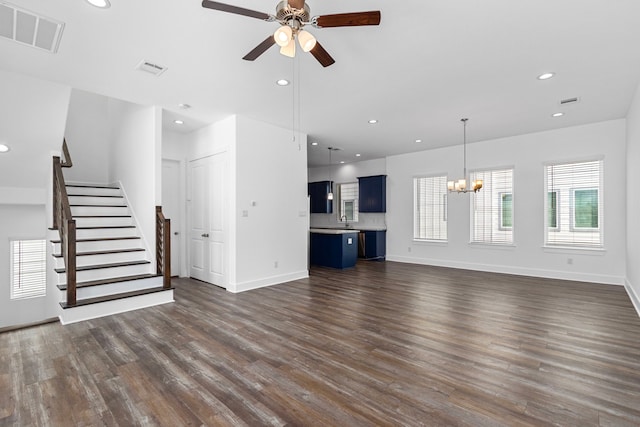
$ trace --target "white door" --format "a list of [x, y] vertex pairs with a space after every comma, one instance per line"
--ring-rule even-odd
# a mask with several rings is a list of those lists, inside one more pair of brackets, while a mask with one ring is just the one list
[[181, 209], [180, 165], [179, 161], [162, 159], [162, 206], [165, 217], [171, 219], [171, 274], [174, 276], [179, 276], [181, 272], [181, 255], [180, 251], [181, 245], [181, 240], [180, 231], [182, 230]]
[[190, 212], [190, 276], [197, 279], [223, 287], [226, 287], [225, 278], [226, 249], [225, 244], [225, 207], [226, 152], [190, 162], [190, 195], [191, 199]]

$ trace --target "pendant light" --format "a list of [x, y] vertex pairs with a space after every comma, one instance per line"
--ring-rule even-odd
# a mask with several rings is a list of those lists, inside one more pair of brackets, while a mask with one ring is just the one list
[[482, 188], [483, 184], [483, 180], [475, 180], [470, 184], [472, 184], [470, 189], [467, 188], [467, 178], [466, 155], [466, 127], [468, 118], [462, 118], [461, 120], [463, 123], [463, 151], [464, 155], [463, 160], [463, 178], [453, 181], [448, 181], [447, 186], [449, 192], [465, 193], [470, 192], [478, 192]]
[[332, 178], [331, 173], [331, 166], [332, 162], [331, 159], [332, 155], [331, 154], [333, 150], [333, 147], [328, 147], [329, 153], [329, 187], [330, 185], [328, 196], [327, 194], [327, 199], [329, 200], [333, 200], [333, 193], [332, 188], [333, 190], [333, 184], [331, 178]]

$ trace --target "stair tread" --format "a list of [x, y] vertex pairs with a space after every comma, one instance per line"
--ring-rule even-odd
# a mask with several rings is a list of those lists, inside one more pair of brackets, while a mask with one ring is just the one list
[[82, 306], [104, 302], [127, 298], [131, 297], [144, 295], [159, 292], [172, 290], [174, 288], [166, 289], [159, 287], [133, 291], [122, 293], [99, 297], [77, 300], [76, 304], [72, 306], [67, 305], [66, 302], [60, 302], [60, 304], [64, 310], [65, 309]]
[[72, 215], [72, 218], [131, 218], [131, 215]]
[[[124, 249], [116, 249], [112, 250], [94, 251], [80, 252], [76, 253], [76, 256], [81, 256], [102, 255], [133, 252], [144, 251], [144, 248], [128, 248]], [[53, 257], [60, 258], [64, 255], [56, 253], [57, 254], [52, 254]]]
[[87, 188], [109, 189], [120, 189], [118, 186], [106, 184], [105, 185], [95, 184], [66, 184], [66, 187]]
[[[76, 283], [76, 288], [88, 287], [95, 286], [111, 284], [116, 283], [146, 279], [156, 277], [160, 277], [154, 274], [140, 274], [142, 275], [137, 275], [117, 277], [113, 278], [96, 280], [81, 282]], [[65, 284], [56, 285], [61, 290], [66, 290], [67, 286], [65, 282]]]
[[110, 204], [71, 204], [68, 206], [73, 207], [116, 207], [125, 208], [128, 206], [122, 204], [118, 205]]
[[[141, 239], [141, 237], [137, 236], [124, 236], [120, 237], [108, 237], [92, 238], [76, 239], [76, 243], [81, 242], [107, 241], [120, 240], [124, 240]], [[59, 240], [51, 240], [50, 242], [55, 244], [60, 243], [61, 243], [61, 240], [57, 239]]]
[[[118, 263], [100, 264], [85, 266], [76, 267], [76, 272], [92, 270], [101, 269], [121, 267], [132, 266], [137, 265], [150, 264], [150, 261], [146, 260], [140, 260], [138, 261], [131, 261]], [[65, 273], [67, 269], [63, 268], [58, 268], [53, 270], [57, 273]]]
[[124, 196], [118, 196], [107, 194], [69, 194], [69, 197], [111, 197], [117, 199], [124, 199]]
[[92, 226], [80, 227], [76, 227], [76, 230], [101, 229], [110, 229], [131, 228], [136, 228], [136, 226], [132, 225], [120, 225], [118, 226]]

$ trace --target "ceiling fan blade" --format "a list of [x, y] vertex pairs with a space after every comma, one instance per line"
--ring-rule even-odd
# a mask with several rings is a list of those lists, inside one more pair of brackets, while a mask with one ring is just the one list
[[272, 20], [272, 16], [266, 13], [256, 11], [235, 6], [217, 2], [209, 0], [203, 0], [202, 7], [221, 11], [255, 18], [270, 21], [268, 20]]
[[317, 42], [313, 49], [310, 52], [323, 67], [327, 67], [335, 63], [335, 61], [325, 49], [321, 46], [319, 42]]
[[256, 59], [265, 52], [272, 46], [275, 44], [275, 40], [273, 36], [274, 35], [270, 35], [262, 42], [242, 58], [242, 59], [250, 61], [254, 61]]
[[288, 3], [291, 8], [299, 9], [303, 9], [304, 7], [305, 1], [303, 0], [288, 0]]
[[381, 15], [380, 11], [369, 11], [367, 12], [362, 12], [338, 14], [324, 15], [315, 17], [314, 20], [316, 26], [321, 28], [326, 27], [360, 26], [369, 25], [379, 25], [381, 19]]

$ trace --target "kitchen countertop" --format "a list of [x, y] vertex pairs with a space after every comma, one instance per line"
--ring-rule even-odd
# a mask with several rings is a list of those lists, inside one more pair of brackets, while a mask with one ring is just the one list
[[337, 235], [342, 234], [357, 233], [361, 230], [356, 229], [346, 228], [339, 229], [333, 228], [310, 228], [309, 232], [313, 233], [322, 234], [333, 234]]
[[357, 231], [355, 232], [362, 231], [386, 231], [386, 226], [365, 226], [354, 228], [350, 227], [346, 228], [347, 227], [334, 226], [336, 227], [311, 227], [310, 230], [315, 230], [314, 232], [322, 232], [317, 230], [338, 230]]

